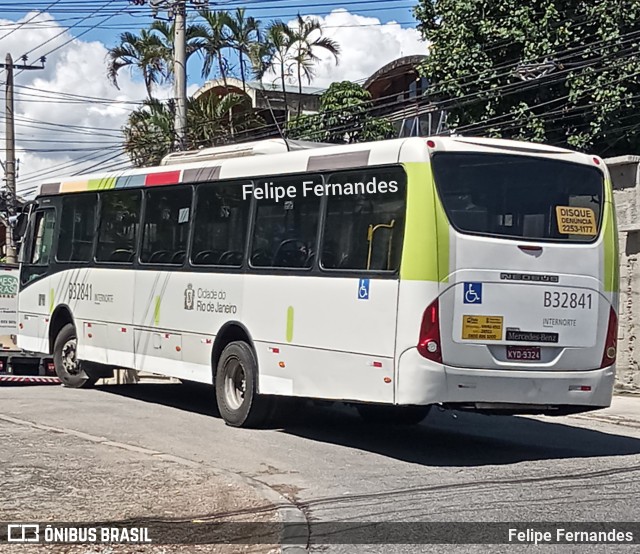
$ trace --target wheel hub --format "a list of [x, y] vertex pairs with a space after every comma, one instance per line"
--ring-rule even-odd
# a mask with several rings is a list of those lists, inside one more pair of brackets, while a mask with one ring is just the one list
[[232, 409], [237, 410], [243, 403], [245, 398], [246, 386], [246, 376], [244, 368], [238, 359], [233, 359], [228, 361], [225, 373], [225, 399], [228, 406]]
[[66, 372], [71, 375], [77, 375], [79, 372], [79, 366], [76, 355], [77, 353], [77, 340], [74, 338], [67, 341], [64, 345], [62, 349], [62, 366], [65, 371]]

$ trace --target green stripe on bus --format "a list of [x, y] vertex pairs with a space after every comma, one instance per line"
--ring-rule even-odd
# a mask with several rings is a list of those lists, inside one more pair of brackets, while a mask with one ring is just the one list
[[[610, 200], [604, 202], [603, 227], [602, 231], [604, 246], [604, 288], [606, 292], [619, 292], [619, 249], [616, 216], [614, 203]], [[612, 184], [609, 179], [605, 184], [606, 191], [604, 196], [612, 198]]]
[[409, 280], [447, 281], [449, 272], [449, 224], [435, 190], [430, 164], [421, 162], [403, 163], [407, 176], [407, 209], [400, 278]]
[[286, 333], [286, 342], [292, 342], [293, 338], [294, 313], [294, 308], [290, 305], [287, 310]]
[[88, 182], [88, 190], [97, 190], [110, 189], [115, 188], [116, 181], [116, 177], [103, 177], [105, 178], [90, 179]]
[[50, 314], [52, 314], [54, 309], [54, 304], [55, 304], [54, 300], [55, 292], [53, 288], [51, 288], [49, 292], [49, 310]]
[[450, 223], [443, 206], [436, 192], [435, 186], [433, 186], [433, 194], [435, 209], [437, 233], [438, 257], [438, 281], [447, 283], [450, 272]]
[[161, 299], [160, 295], [155, 297], [154, 318], [154, 325], [159, 325], [160, 321], [160, 315]]

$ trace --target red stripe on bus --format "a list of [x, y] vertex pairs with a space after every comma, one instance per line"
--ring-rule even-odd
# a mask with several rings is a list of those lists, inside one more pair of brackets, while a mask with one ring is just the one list
[[169, 172], [153, 173], [146, 175], [145, 180], [145, 186], [157, 186], [162, 185], [175, 184], [180, 181], [180, 171], [171, 171]]

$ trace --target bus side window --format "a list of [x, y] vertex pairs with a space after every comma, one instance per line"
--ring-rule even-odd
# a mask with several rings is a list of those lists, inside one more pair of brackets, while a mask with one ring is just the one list
[[63, 197], [60, 230], [60, 237], [55, 259], [62, 262], [73, 261], [89, 262], [91, 258], [96, 220], [97, 194], [80, 194], [78, 195], [70, 195]]
[[321, 197], [313, 192], [314, 185], [322, 185], [322, 178], [318, 175], [304, 175], [295, 177], [271, 178], [267, 180], [257, 180], [254, 186], [263, 190], [267, 189], [288, 191], [282, 198], [256, 198], [256, 213], [253, 231], [250, 264], [254, 267], [311, 268], [315, 259], [320, 205]]
[[193, 242], [191, 253], [191, 264], [196, 265], [213, 265], [237, 267], [241, 266], [244, 256], [250, 206], [250, 200], [243, 198], [242, 188], [245, 183], [240, 182], [229, 184], [220, 182], [199, 185], [196, 190], [196, 203]]
[[160, 188], [146, 192], [146, 204], [140, 260], [141, 262], [168, 265], [183, 265], [186, 258], [187, 244], [191, 217], [192, 187], [188, 186], [166, 189]]
[[101, 209], [98, 236], [98, 246], [96, 254], [96, 262], [107, 262], [133, 263], [140, 217], [141, 191], [135, 190], [115, 190], [101, 193]]
[[33, 235], [33, 239], [30, 251], [29, 264], [38, 265], [47, 265], [50, 260], [53, 245], [55, 222], [55, 214], [54, 210], [44, 210], [36, 213]]
[[327, 198], [327, 209], [324, 228], [321, 264], [322, 269], [330, 269], [384, 271], [395, 271], [399, 268], [404, 231], [406, 204], [406, 177], [402, 168], [369, 168], [365, 170], [340, 172], [328, 175], [326, 180]]

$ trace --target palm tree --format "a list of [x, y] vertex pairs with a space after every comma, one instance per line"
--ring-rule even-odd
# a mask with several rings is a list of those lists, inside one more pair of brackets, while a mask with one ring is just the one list
[[230, 18], [226, 11], [217, 11], [203, 10], [199, 12], [200, 17], [204, 20], [205, 24], [195, 25], [194, 34], [200, 39], [199, 42], [204, 58], [202, 73], [202, 78], [207, 78], [210, 74], [216, 62], [226, 89], [227, 85], [226, 75], [227, 63], [223, 55], [223, 49], [230, 47], [230, 41], [228, 35], [228, 25]]
[[[154, 20], [149, 29], [160, 38], [166, 62], [166, 73], [167, 80], [172, 80], [174, 68], [172, 64], [174, 53], [175, 22], [168, 23], [167, 21], [159, 20]], [[205, 46], [205, 42], [200, 38], [201, 30], [197, 25], [187, 25], [185, 30], [186, 34], [186, 62], [195, 53], [201, 51]]]
[[[148, 30], [142, 30], [139, 36], [129, 32], [122, 33], [119, 38], [120, 43], [108, 51], [108, 77], [118, 89], [117, 75], [124, 66], [138, 69], [142, 74], [149, 99], [153, 98], [152, 93], [153, 85], [171, 80], [173, 75], [174, 25], [163, 21], [154, 21]], [[196, 26], [190, 25], [186, 28], [187, 52], [187, 58], [204, 46]]]
[[[247, 131], [260, 125], [264, 125], [264, 121], [260, 117], [253, 113], [249, 96], [233, 93], [221, 95], [210, 94], [189, 100], [187, 108], [187, 115], [189, 122], [188, 134], [191, 149], [221, 144], [227, 142], [240, 132]], [[232, 113], [232, 120], [228, 117]]]
[[284, 22], [277, 20], [270, 23], [260, 41], [254, 44], [250, 52], [250, 56], [255, 76], [261, 81], [269, 70], [275, 71], [279, 76], [281, 83], [285, 108], [285, 123], [288, 115], [288, 98], [286, 88], [286, 79], [292, 58], [291, 50], [292, 46], [290, 29]]
[[[189, 97], [187, 104], [187, 138], [189, 148], [222, 144], [233, 138], [234, 132], [245, 131], [264, 125], [264, 121], [252, 112], [250, 102], [246, 95], [236, 94], [215, 95], [209, 94], [194, 99]], [[164, 102], [156, 99], [146, 100], [142, 107], [132, 112], [123, 131], [125, 139], [124, 148], [134, 166], [139, 167], [159, 164], [164, 156], [171, 152], [174, 139], [174, 100]], [[228, 120], [230, 112], [234, 117], [233, 123]]]
[[226, 23], [228, 30], [228, 43], [238, 54], [243, 91], [246, 91], [245, 62], [245, 55], [249, 57], [251, 48], [255, 43], [260, 41], [260, 21], [252, 17], [245, 17], [245, 8], [237, 8], [233, 15], [229, 15]]
[[337, 42], [327, 37], [322, 36], [322, 28], [318, 20], [313, 18], [304, 18], [298, 13], [295, 27], [289, 28], [289, 38], [293, 52], [292, 58], [297, 68], [297, 74], [299, 97], [297, 115], [301, 116], [302, 77], [304, 76], [310, 84], [314, 74], [314, 64], [320, 59], [315, 51], [319, 49], [325, 50], [333, 55], [336, 63], [339, 63], [340, 48]]
[[109, 50], [107, 55], [108, 61], [107, 74], [112, 83], [118, 88], [117, 76], [120, 70], [125, 67], [137, 68], [142, 74], [148, 96], [151, 100], [153, 85], [163, 81], [167, 77], [166, 52], [160, 38], [149, 30], [142, 30], [139, 36], [129, 32], [122, 33], [119, 38], [120, 43]]
[[130, 113], [127, 124], [123, 129], [124, 139], [123, 147], [135, 167], [142, 167], [152, 165], [158, 165], [163, 157], [170, 152], [174, 140], [174, 100], [166, 102], [155, 99], [148, 99], [143, 106]]

